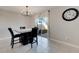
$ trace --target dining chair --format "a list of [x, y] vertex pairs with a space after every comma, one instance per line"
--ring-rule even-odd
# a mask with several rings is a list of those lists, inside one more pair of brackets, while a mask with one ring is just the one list
[[22, 40], [21, 43], [22, 45], [31, 44], [31, 48], [32, 48], [33, 40], [32, 32], [33, 31], [29, 32], [22, 33], [22, 38], [21, 36]]
[[[33, 28], [32, 29], [32, 35], [33, 39], [31, 43], [31, 48], [32, 46], [33, 43], [37, 43], [38, 46], [38, 39], [37, 35], [38, 29], [39, 28], [35, 27]], [[35, 39], [36, 37], [36, 41]]]
[[[14, 44], [21, 42], [20, 41], [21, 34], [14, 34], [12, 28], [8, 28], [9, 31], [11, 35], [11, 45], [12, 47], [11, 48], [15, 47], [14, 46]], [[16, 38], [19, 38], [19, 41], [20, 42], [17, 42], [18, 40], [13, 40]], [[17, 41], [15, 42], [13, 41]]]

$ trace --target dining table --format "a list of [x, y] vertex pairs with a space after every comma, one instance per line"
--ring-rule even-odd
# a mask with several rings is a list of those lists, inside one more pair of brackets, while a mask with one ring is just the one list
[[23, 35], [20, 37], [20, 42], [24, 45], [28, 44], [30, 39], [32, 39], [30, 34], [32, 30], [31, 28], [28, 28], [24, 29], [16, 29], [12, 31], [16, 31], [14, 32], [18, 33]]
[[22, 33], [31, 32], [33, 30], [31, 28], [27, 28], [25, 29], [16, 29], [12, 30], [15, 31], [17, 33]]

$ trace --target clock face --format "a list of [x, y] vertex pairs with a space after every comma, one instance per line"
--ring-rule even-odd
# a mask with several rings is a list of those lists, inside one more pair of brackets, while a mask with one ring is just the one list
[[75, 20], [78, 16], [78, 10], [74, 8], [70, 8], [64, 11], [62, 16], [64, 20], [69, 21]]

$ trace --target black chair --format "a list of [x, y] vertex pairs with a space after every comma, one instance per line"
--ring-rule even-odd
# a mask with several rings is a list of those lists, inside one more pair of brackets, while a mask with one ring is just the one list
[[[9, 31], [11, 35], [11, 45], [12, 47], [10, 48], [13, 48], [14, 44], [21, 42], [20, 41], [21, 34], [16, 34], [14, 35], [12, 28], [8, 28]], [[19, 41], [20, 42], [15, 42], [13, 41], [18, 41], [18, 40], [13, 40], [16, 38], [18, 38], [19, 36]]]
[[20, 33], [22, 34], [21, 39], [21, 44], [24, 45], [25, 45], [32, 42], [33, 38], [32, 36], [32, 32], [26, 32], [24, 33]]
[[31, 44], [31, 49], [32, 47], [33, 42], [34, 43], [33, 35], [32, 31], [30, 32], [22, 33], [22, 37], [20, 38], [22, 38], [21, 43], [22, 45]]
[[[37, 43], [38, 46], [38, 39], [37, 35], [38, 29], [39, 28], [35, 27], [33, 28], [32, 29], [32, 36], [33, 40], [31, 42], [31, 48], [32, 46], [33, 43]], [[36, 39], [37, 40], [34, 39], [35, 37]]]

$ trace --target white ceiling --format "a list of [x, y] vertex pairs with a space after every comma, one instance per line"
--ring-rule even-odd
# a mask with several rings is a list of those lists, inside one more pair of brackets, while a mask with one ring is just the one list
[[[27, 7], [24, 6], [0, 6], [1, 11], [2, 10], [14, 12], [21, 13], [26, 13], [23, 11], [27, 10], [25, 8]], [[29, 6], [29, 12], [30, 10], [32, 15], [33, 14], [41, 12], [54, 7], [50, 6]]]

